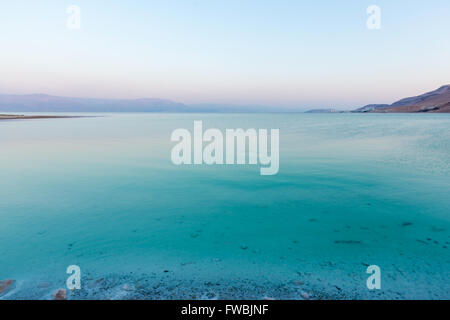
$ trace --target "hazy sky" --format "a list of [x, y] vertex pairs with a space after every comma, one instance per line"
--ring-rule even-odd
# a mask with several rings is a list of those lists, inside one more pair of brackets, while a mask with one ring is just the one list
[[[416, 95], [450, 83], [450, 0], [340, 0], [237, 0], [163, 0], [159, 1], [115, 0], [14, 0], [0, 3], [0, 93], [17, 94], [40, 93], [69, 96], [116, 98], [158, 97], [188, 103], [216, 102], [221, 103], [273, 105], [293, 107], [330, 107], [345, 108], [372, 103], [390, 103], [405, 96]], [[369, 16], [366, 12], [367, 6], [377, 4], [381, 9], [381, 30], [369, 30], [365, 24]], [[70, 30], [65, 26], [69, 15], [65, 12], [69, 5], [78, 5], [81, 9], [81, 30]]]

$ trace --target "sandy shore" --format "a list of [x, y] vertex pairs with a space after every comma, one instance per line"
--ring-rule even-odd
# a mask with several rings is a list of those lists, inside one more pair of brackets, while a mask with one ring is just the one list
[[8, 120], [27, 119], [48, 119], [67, 118], [80, 118], [83, 116], [64, 116], [44, 115], [20, 115], [4, 114], [0, 114], [0, 120]]

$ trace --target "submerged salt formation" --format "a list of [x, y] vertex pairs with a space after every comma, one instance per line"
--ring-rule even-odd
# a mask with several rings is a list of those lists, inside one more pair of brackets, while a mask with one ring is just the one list
[[4, 280], [0, 281], [0, 295], [6, 292], [11, 288], [15, 281], [16, 280], [10, 279], [6, 279], [8, 280]]

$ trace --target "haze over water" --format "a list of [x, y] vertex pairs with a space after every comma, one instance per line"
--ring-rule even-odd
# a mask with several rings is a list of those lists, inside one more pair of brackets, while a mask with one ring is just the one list
[[[92, 118], [4, 121], [0, 123], [0, 277], [18, 279], [18, 289], [13, 293], [36, 297], [45, 297], [46, 289], [33, 291], [31, 283], [49, 282], [51, 289], [64, 286], [67, 265], [80, 265], [83, 274], [95, 279], [126, 275], [152, 276], [165, 281], [208, 281], [245, 286], [246, 281], [281, 284], [300, 279], [317, 292], [366, 298], [449, 298], [450, 184], [450, 116], [446, 114], [105, 114]], [[280, 128], [280, 170], [276, 176], [260, 176], [258, 166], [174, 166], [169, 157], [174, 143], [170, 141], [170, 133], [177, 128], [192, 129], [194, 120], [202, 120], [205, 128]], [[375, 293], [366, 289], [367, 265], [379, 265], [382, 271], [382, 291]]]

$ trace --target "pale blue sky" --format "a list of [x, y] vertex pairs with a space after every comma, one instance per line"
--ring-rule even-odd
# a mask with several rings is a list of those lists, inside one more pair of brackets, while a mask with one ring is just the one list
[[[31, 1], [16, 0], [0, 4], [0, 93], [24, 94], [29, 93], [44, 93], [67, 96], [125, 98], [157, 97], [188, 103], [214, 102], [219, 103], [277, 105], [285, 107], [330, 107], [345, 108], [372, 103], [389, 103], [406, 96], [419, 94], [450, 83], [450, 0], [370, 0], [312, 0], [306, 1], [270, 0], [178, 0], [145, 1], [91, 0], [49, 0]], [[66, 27], [67, 14], [65, 9], [72, 3], [81, 7], [81, 30], [70, 31]], [[374, 3], [382, 9], [382, 30], [368, 30], [366, 8]]]

